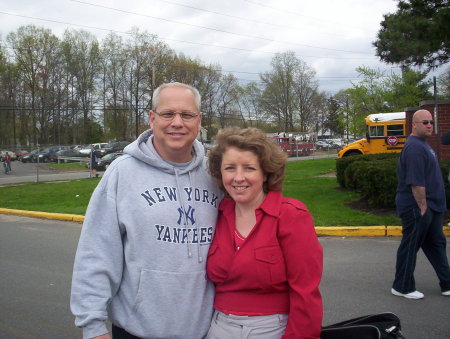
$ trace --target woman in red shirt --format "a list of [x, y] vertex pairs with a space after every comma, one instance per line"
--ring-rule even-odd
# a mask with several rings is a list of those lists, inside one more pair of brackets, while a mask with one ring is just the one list
[[323, 258], [322, 249], [315, 232], [312, 217], [304, 204], [297, 200], [283, 197], [281, 191], [287, 155], [260, 130], [254, 128], [240, 129], [232, 126], [219, 132], [216, 145], [209, 154], [209, 170], [219, 185], [229, 195], [220, 204], [216, 232], [208, 254], [207, 271], [209, 279], [215, 283], [216, 293], [214, 304], [215, 311], [210, 329], [206, 339], [267, 339], [320, 338], [322, 318], [322, 301], [319, 289], [322, 272]]

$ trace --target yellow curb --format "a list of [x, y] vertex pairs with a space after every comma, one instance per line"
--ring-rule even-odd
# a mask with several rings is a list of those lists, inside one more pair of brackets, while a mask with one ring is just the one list
[[[400, 226], [388, 226], [387, 229], [387, 236], [402, 236], [402, 227]], [[444, 226], [444, 232], [446, 227], [450, 229], [448, 226]]]
[[328, 227], [322, 226], [315, 227], [317, 235], [340, 236], [386, 236], [386, 226], [369, 226], [365, 227], [351, 226], [332, 226]]
[[[402, 226], [317, 226], [315, 228], [317, 235], [328, 236], [341, 236], [345, 237], [352, 236], [369, 236], [373, 237], [378, 236], [388, 236], [392, 237], [397, 236], [402, 236]], [[32, 211], [14, 209], [0, 208], [0, 213], [5, 214], [12, 214], [33, 217], [51, 219], [80, 222], [83, 222], [85, 217], [83, 215], [79, 215], [59, 213], [55, 213]], [[450, 226], [444, 225], [443, 227], [443, 231], [446, 236], [450, 236]]]
[[0, 213], [6, 214], [10, 214], [26, 216], [33, 217], [59, 220], [70, 221], [83, 222], [84, 220], [84, 216], [80, 215], [69, 214], [59, 213], [41, 212], [37, 211], [32, 211], [13, 209], [0, 208]]
[[[324, 226], [319, 226], [315, 228], [317, 235], [336, 236], [386, 236], [390, 237], [397, 236], [402, 236], [402, 226], [332, 226], [328, 227]], [[450, 227], [444, 224], [443, 228], [443, 232], [446, 236], [450, 236]]]

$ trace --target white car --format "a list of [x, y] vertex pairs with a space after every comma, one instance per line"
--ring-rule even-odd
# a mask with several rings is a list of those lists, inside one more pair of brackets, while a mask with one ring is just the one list
[[91, 148], [93, 147], [95, 152], [99, 153], [101, 156], [105, 154], [107, 149], [109, 146], [109, 144], [107, 143], [94, 143], [85, 148], [79, 149], [79, 152], [85, 155], [89, 155], [91, 152]]
[[333, 147], [326, 141], [324, 140], [318, 140], [315, 144], [317, 149], [327, 150]]
[[12, 161], [17, 160], [17, 156], [16, 156], [15, 152], [14, 152], [7, 150], [2, 150], [0, 151], [0, 155], [3, 159], [4, 156], [6, 156], [6, 152], [8, 152], [8, 154], [11, 158]]

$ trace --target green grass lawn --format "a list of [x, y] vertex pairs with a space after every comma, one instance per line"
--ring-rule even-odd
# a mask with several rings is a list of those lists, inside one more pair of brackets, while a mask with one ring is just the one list
[[[400, 225], [400, 220], [394, 216], [377, 216], [372, 214], [354, 210], [346, 206], [346, 202], [359, 198], [356, 193], [339, 189], [335, 177], [327, 177], [322, 175], [335, 172], [335, 159], [328, 158], [294, 162], [288, 162], [286, 177], [284, 184], [284, 195], [301, 200], [306, 204], [313, 216], [316, 226], [339, 226], [388, 225]], [[99, 179], [80, 179], [64, 182], [53, 182], [0, 187], [0, 207], [39, 211], [78, 214], [84, 214], [91, 195]]]
[[88, 170], [85, 163], [80, 164], [79, 162], [73, 162], [71, 163], [59, 163], [61, 164], [54, 163], [48, 164], [47, 167], [52, 168], [58, 170], [58, 169], [65, 170], [72, 170], [70, 169], [79, 170]]
[[0, 187], [0, 207], [26, 210], [51, 212], [77, 214], [84, 215], [91, 195], [100, 179], [79, 179], [65, 182], [48, 182], [28, 184], [13, 186], [6, 186]]
[[395, 225], [401, 225], [400, 219], [394, 215], [392, 216], [377, 216], [373, 214], [354, 210], [346, 206], [346, 202], [348, 202], [359, 198], [358, 194], [354, 192], [340, 189], [334, 176], [321, 176], [323, 175], [335, 172], [335, 159], [318, 159], [306, 161], [289, 162], [283, 190], [285, 196], [296, 198], [306, 204], [312, 215], [316, 226], [339, 226], [343, 225], [348, 226]]

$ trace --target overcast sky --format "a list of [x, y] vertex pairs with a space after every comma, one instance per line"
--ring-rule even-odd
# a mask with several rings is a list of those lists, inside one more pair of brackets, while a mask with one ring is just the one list
[[269, 71], [271, 60], [276, 53], [292, 51], [316, 71], [320, 90], [333, 93], [351, 86], [350, 82], [358, 79], [355, 69], [359, 66], [367, 66], [385, 71], [398, 73], [400, 68], [379, 62], [372, 46], [384, 14], [396, 12], [396, 0], [221, 0], [31, 0], [0, 0], [0, 35], [3, 43], [7, 35], [23, 25], [32, 24], [50, 29], [61, 39], [65, 29], [69, 28], [86, 30], [97, 36], [100, 41], [110, 30], [124, 36], [133, 26], [156, 35], [176, 51], [193, 58], [198, 58], [205, 64], [219, 64], [224, 71], [234, 73], [242, 85], [252, 80], [259, 80], [258, 73]]

